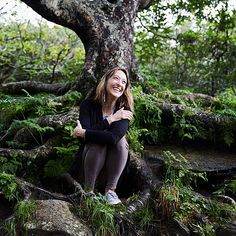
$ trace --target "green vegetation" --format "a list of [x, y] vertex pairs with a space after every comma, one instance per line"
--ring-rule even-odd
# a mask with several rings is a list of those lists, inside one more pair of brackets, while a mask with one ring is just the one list
[[[236, 79], [236, 34], [235, 30], [236, 18], [235, 10], [231, 10], [227, 1], [159, 1], [154, 1], [150, 9], [139, 14], [140, 24], [137, 24], [135, 35], [135, 53], [143, 81], [132, 81], [132, 89], [135, 100], [135, 116], [127, 135], [131, 151], [141, 152], [146, 144], [156, 145], [171, 140], [178, 140], [183, 142], [200, 141], [231, 147], [236, 144]], [[35, 202], [21, 201], [15, 181], [15, 175], [33, 182], [45, 177], [54, 177], [67, 172], [78, 149], [78, 142], [72, 136], [74, 125], [73, 118], [66, 120], [66, 125], [62, 127], [57, 119], [54, 126], [42, 125], [40, 121], [42, 117], [62, 116], [74, 106], [78, 106], [84, 95], [77, 91], [71, 91], [62, 96], [44, 93], [34, 95], [23, 89], [21, 95], [7, 95], [0, 92], [0, 137], [4, 148], [13, 148], [20, 151], [0, 156], [0, 190], [9, 201], [16, 202], [15, 212], [17, 221], [9, 221], [3, 226], [8, 235], [16, 235], [16, 225], [19, 221], [24, 223], [35, 208]], [[11, 22], [7, 24], [0, 23], [1, 30], [0, 35], [0, 83], [14, 82], [23, 80], [50, 83], [70, 82], [79, 77], [84, 62], [85, 54], [84, 49], [76, 34], [69, 30], [61, 27], [50, 28], [45, 24], [35, 25]], [[214, 235], [218, 226], [235, 218], [236, 210], [234, 206], [214, 200], [210, 200], [194, 192], [194, 184], [198, 178], [206, 180], [205, 174], [191, 172], [188, 167], [189, 164], [181, 154], [177, 156], [165, 151], [166, 163], [165, 177], [162, 188], [155, 191], [153, 202], [136, 212], [133, 217], [138, 229], [146, 231], [159, 220], [173, 218], [183, 222], [201, 235]], [[79, 207], [78, 215], [91, 227], [96, 235], [116, 234], [115, 214], [126, 209], [108, 206], [100, 195], [95, 198], [86, 198]], [[60, 137], [60, 142], [53, 146], [53, 150], [46, 160], [35, 160], [35, 153], [28, 159], [21, 155], [23, 149], [27, 151], [43, 146], [48, 138]], [[214, 193], [236, 195], [236, 178], [224, 182], [226, 183]], [[211, 117], [215, 125], [210, 125], [199, 118], [199, 114]], [[166, 14], [167, 9], [175, 19], [173, 24], [169, 24]], [[28, 130], [28, 140], [21, 139], [20, 135], [23, 130]], [[199, 222], [196, 217], [207, 219], [205, 223]], [[210, 9], [217, 8], [214, 16]]]
[[[17, 227], [19, 227], [19, 225], [24, 225], [31, 216], [32, 218], [32, 214], [35, 212], [36, 206], [35, 202], [31, 201], [26, 201], [22, 200], [24, 201], [18, 201], [18, 202], [15, 207], [14, 214], [15, 212], [15, 217], [10, 219], [2, 225], [0, 227], [1, 232], [4, 232], [4, 236], [5, 235], [17, 236], [18, 234]], [[24, 232], [20, 232], [23, 233], [24, 235], [28, 235], [26, 231]]]
[[9, 174], [4, 173], [6, 172], [1, 172], [0, 175], [0, 188], [4, 195], [6, 199], [10, 200], [17, 199], [18, 199], [17, 185], [16, 185], [14, 176]]
[[32, 216], [32, 215], [35, 211], [36, 207], [36, 203], [33, 201], [19, 201], [15, 207], [15, 211], [16, 217], [19, 221], [20, 219], [21, 224], [22, 224], [26, 223], [30, 216]]
[[96, 235], [100, 236], [111, 235], [116, 235], [115, 221], [114, 217], [116, 210], [113, 206], [109, 205], [105, 200], [103, 196], [98, 194], [94, 197], [86, 197], [81, 203], [79, 208], [78, 209], [78, 213], [80, 217], [86, 221], [88, 225], [92, 228], [95, 234]]
[[157, 207], [160, 211], [160, 218], [173, 218], [178, 220], [192, 228], [201, 235], [214, 235], [215, 230], [221, 225], [235, 219], [236, 213], [236, 206], [214, 200], [209, 199], [193, 191], [194, 182], [200, 178], [206, 180], [204, 173], [194, 173], [188, 168], [188, 163], [182, 155], [175, 156], [170, 152], [166, 150], [165, 155], [166, 159], [165, 163], [166, 167], [166, 172], [163, 185], [159, 191], [158, 189], [159, 198]]
[[163, 0], [159, 1], [154, 1], [150, 9], [139, 13], [139, 24], [137, 24], [135, 49], [139, 64], [144, 76], [145, 80], [152, 81], [152, 84], [157, 84], [174, 89], [187, 89], [193, 92], [197, 92], [215, 95], [231, 87], [235, 84], [235, 76], [236, 70], [234, 66], [236, 60], [235, 53], [235, 6], [232, 7], [228, 1], [180, 1], [168, 1]]
[[0, 74], [1, 82], [6, 82], [26, 80], [31, 80], [50, 83], [68, 80], [73, 80], [78, 77], [83, 64], [84, 56], [84, 50], [81, 43], [76, 35], [66, 28], [54, 27], [53, 30], [45, 24], [41, 24], [37, 27], [29, 23], [25, 24], [12, 22], [11, 24], [6, 24], [0, 23], [2, 30], [0, 34], [0, 46], [1, 50], [0, 61], [0, 67], [1, 69]]
[[[211, 97], [211, 101], [207, 102], [201, 97], [195, 99], [190, 97], [194, 95], [186, 90], [178, 90], [160, 89], [151, 94], [146, 94], [140, 86], [133, 88], [135, 100], [135, 119], [131, 127], [131, 133], [133, 137], [139, 138], [139, 143], [142, 140], [149, 144], [157, 144], [177, 137], [181, 140], [208, 140], [208, 141], [224, 143], [230, 147], [235, 142], [234, 138], [236, 113], [235, 107], [236, 95], [232, 89], [225, 91], [216, 98]], [[196, 117], [199, 112], [214, 116], [216, 120], [230, 120], [233, 122], [223, 125], [218, 132], [216, 126], [209, 127]], [[165, 105], [164, 109], [173, 104], [179, 106], [182, 110], [180, 113], [179, 109], [172, 108], [173, 117], [167, 121], [165, 116], [163, 119], [163, 114], [164, 110], [160, 109]]]

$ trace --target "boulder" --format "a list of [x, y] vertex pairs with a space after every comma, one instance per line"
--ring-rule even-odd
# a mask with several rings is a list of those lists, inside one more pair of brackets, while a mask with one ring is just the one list
[[71, 211], [72, 205], [64, 201], [58, 200], [36, 200], [36, 209], [34, 213], [30, 219], [24, 224], [25, 229], [30, 236], [45, 236], [52, 235], [57, 236], [61, 235], [66, 236], [84, 236], [93, 235], [91, 230], [78, 219], [75, 214]]

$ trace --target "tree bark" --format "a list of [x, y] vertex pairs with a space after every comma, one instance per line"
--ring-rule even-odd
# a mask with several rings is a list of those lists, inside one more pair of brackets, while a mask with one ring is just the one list
[[0, 156], [8, 158], [11, 158], [12, 156], [16, 156], [19, 158], [24, 158], [27, 160], [29, 159], [34, 160], [39, 159], [43, 161], [45, 159], [49, 159], [50, 156], [56, 154], [56, 150], [54, 149], [54, 145], [55, 146], [59, 143], [60, 137], [55, 137], [51, 139], [50, 139], [43, 145], [33, 149], [28, 150], [20, 149], [14, 149], [4, 148], [0, 148]]
[[136, 72], [136, 64], [133, 52], [134, 22], [138, 11], [149, 6], [152, 0], [133, 0], [129, 1], [125, 0], [117, 1], [101, 1], [73, 0], [69, 1], [49, 0], [48, 1], [42, 0], [37, 1], [31, 0], [21, 0], [43, 17], [48, 20], [71, 29], [79, 36], [85, 48], [86, 56], [84, 66], [80, 78], [74, 82], [74, 89], [79, 89], [84, 91], [88, 91], [91, 85], [95, 85], [97, 81], [106, 70], [111, 67], [118, 66], [124, 67], [131, 71], [134, 76]]
[[[185, 115], [192, 121], [190, 122], [194, 124], [197, 123], [201, 123], [203, 127], [214, 128], [216, 128], [226, 126], [230, 126], [235, 127], [233, 126], [235, 123], [235, 119], [225, 116], [221, 116], [208, 111], [202, 111], [198, 109], [191, 109], [191, 110], [188, 115]], [[180, 104], [171, 104], [165, 103], [155, 102], [155, 105], [161, 109], [164, 114], [164, 115], [169, 117], [175, 115], [173, 114], [182, 115], [187, 111], [187, 108]]]
[[25, 92], [22, 90], [26, 90], [28, 93], [32, 94], [44, 92], [48, 93], [59, 94], [65, 94], [71, 87], [71, 83], [62, 83], [48, 84], [39, 82], [31, 81], [22, 81], [18, 82], [13, 82], [0, 84], [0, 91], [1, 93], [10, 94], [22, 94]]

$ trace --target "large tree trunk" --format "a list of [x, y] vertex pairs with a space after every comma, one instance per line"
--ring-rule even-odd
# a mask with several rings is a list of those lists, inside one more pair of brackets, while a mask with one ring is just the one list
[[84, 67], [80, 77], [74, 84], [74, 89], [80, 89], [80, 91], [88, 91], [91, 86], [91, 82], [93, 86], [103, 73], [109, 68], [115, 66], [119, 66], [127, 68], [131, 73], [134, 77], [136, 73], [136, 65], [133, 53], [134, 22], [136, 17], [137, 11], [146, 7], [150, 4], [151, 0], [132, 0], [128, 1], [124, 0], [120, 1], [100, 1], [74, 0], [68, 1], [50, 0], [46, 1], [42, 0], [37, 1], [31, 0], [21, 0], [42, 16], [48, 20], [71, 29], [77, 34], [84, 44], [86, 55]]

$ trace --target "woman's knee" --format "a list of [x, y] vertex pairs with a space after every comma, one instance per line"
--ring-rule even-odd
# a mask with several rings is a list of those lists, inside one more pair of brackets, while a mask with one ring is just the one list
[[101, 153], [105, 152], [106, 150], [106, 145], [99, 144], [95, 143], [89, 143], [85, 145], [85, 149], [90, 152]]
[[124, 150], [122, 149], [127, 150], [129, 149], [129, 147], [128, 143], [125, 137], [122, 137], [118, 143], [114, 145], [116, 149], [120, 150]]

